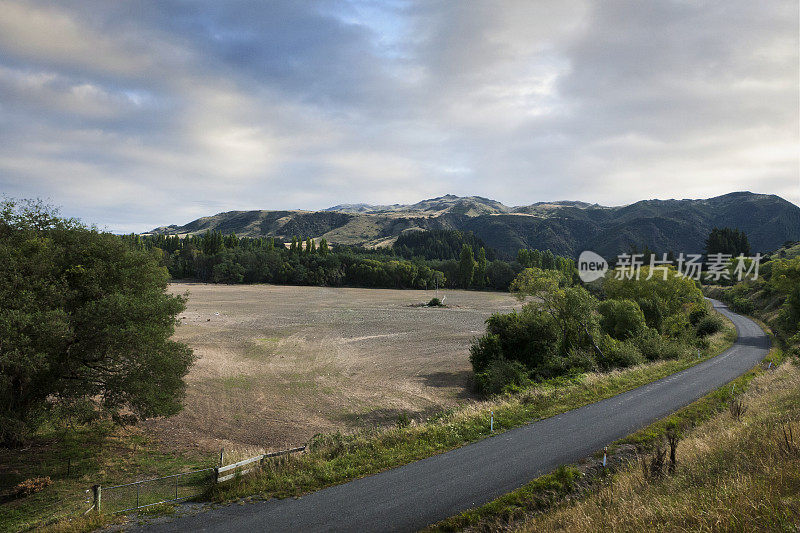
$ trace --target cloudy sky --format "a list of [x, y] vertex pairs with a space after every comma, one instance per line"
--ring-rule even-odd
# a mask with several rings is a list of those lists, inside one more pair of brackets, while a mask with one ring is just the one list
[[62, 212], [115, 231], [139, 231], [233, 209], [317, 209], [340, 203], [408, 203], [448, 193], [491, 197], [512, 206], [565, 198], [616, 205], [652, 198], [699, 198], [740, 190], [777, 194], [800, 204], [798, 88], [798, 2], [794, 0], [567, 1], [402, 1], [254, 2], [92, 1], [49, 2], [0, 0], [0, 195], [43, 198], [62, 207]]

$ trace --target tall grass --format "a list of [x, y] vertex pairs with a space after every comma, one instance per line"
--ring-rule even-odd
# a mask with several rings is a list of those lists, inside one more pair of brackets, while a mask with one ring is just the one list
[[786, 362], [775, 371], [764, 373], [753, 380], [747, 392], [739, 398], [749, 408], [736, 419], [726, 410], [691, 431], [679, 445], [677, 473], [654, 481], [644, 479], [639, 468], [632, 468], [615, 476], [612, 483], [585, 499], [567, 504], [551, 512], [534, 516], [510, 529], [529, 532], [566, 531], [797, 531], [800, 524], [800, 376], [800, 367]]

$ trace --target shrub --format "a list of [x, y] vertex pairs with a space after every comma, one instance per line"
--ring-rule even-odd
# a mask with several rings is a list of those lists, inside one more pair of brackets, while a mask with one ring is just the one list
[[709, 315], [707, 307], [704, 305], [696, 305], [692, 307], [689, 313], [689, 321], [693, 326], [697, 326], [700, 321]]
[[503, 354], [499, 336], [489, 333], [477, 339], [470, 348], [470, 361], [473, 367], [474, 372], [478, 373], [483, 371], [488, 367], [491, 362], [501, 358]]
[[662, 330], [663, 322], [663, 316], [660, 303], [654, 298], [641, 298], [636, 301], [644, 315], [647, 326], [660, 332]]
[[428, 302], [427, 306], [430, 307], [442, 307], [443, 305], [442, 301], [439, 298], [435, 297]]
[[754, 306], [753, 302], [749, 299], [745, 297], [735, 297], [731, 304], [731, 309], [735, 312], [745, 314], [751, 314], [754, 310]]
[[632, 340], [636, 345], [642, 355], [649, 361], [653, 361], [670, 358], [668, 355], [671, 343], [655, 330], [651, 328], [646, 328], [636, 337]]
[[487, 321], [487, 334], [475, 341], [470, 350], [470, 360], [476, 372], [482, 372], [492, 360], [502, 359], [518, 361], [531, 370], [536, 371], [543, 368], [549, 360], [557, 354], [559, 331], [551, 315], [527, 306], [520, 311], [503, 314], [494, 314]]
[[622, 299], [620, 300], [609, 299], [602, 302], [598, 305], [598, 310], [601, 315], [600, 325], [604, 332], [618, 340], [624, 340], [633, 337], [646, 327], [646, 322], [645, 317], [641, 309], [637, 303], [631, 300]]
[[663, 332], [669, 337], [676, 339], [685, 338], [692, 333], [691, 325], [686, 314], [680, 312], [666, 317], [663, 323]]
[[695, 327], [697, 334], [702, 337], [709, 336], [722, 330], [724, 326], [722, 319], [716, 315], [707, 315], [698, 321]]
[[480, 392], [486, 394], [497, 394], [503, 392], [511, 387], [523, 387], [529, 384], [528, 374], [524, 366], [518, 361], [512, 361], [501, 358], [492, 361], [483, 372], [476, 373], [475, 378], [476, 389]]
[[39, 492], [53, 484], [53, 482], [50, 477], [37, 477], [24, 480], [15, 486], [13, 490], [13, 497], [25, 497]]
[[630, 341], [615, 342], [615, 341], [608, 344], [604, 352], [604, 358], [603, 365], [606, 369], [619, 368], [625, 368], [642, 363], [644, 360], [641, 353], [634, 343]]

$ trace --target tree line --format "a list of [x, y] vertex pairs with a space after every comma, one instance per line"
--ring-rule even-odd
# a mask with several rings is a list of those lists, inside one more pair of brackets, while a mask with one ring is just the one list
[[[575, 268], [572, 260], [545, 252], [522, 250], [519, 255], [525, 262], [493, 259], [495, 254], [470, 233], [438, 231], [429, 236], [417, 235], [406, 237], [395, 247], [371, 249], [329, 243], [323, 238], [318, 241], [312, 238], [296, 236], [287, 242], [271, 237], [238, 237], [234, 234], [223, 235], [220, 231], [208, 231], [202, 234], [183, 237], [159, 235], [128, 235], [121, 238], [134, 248], [150, 251], [168, 271], [173, 279], [187, 279], [217, 283], [258, 283], [412, 289], [449, 288], [507, 290], [513, 279], [534, 260], [544, 269], [559, 271], [570, 277], [574, 276]], [[453, 255], [454, 242], [460, 245], [458, 256]]]

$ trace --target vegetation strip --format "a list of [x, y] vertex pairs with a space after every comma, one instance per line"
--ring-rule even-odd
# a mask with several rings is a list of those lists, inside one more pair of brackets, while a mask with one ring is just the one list
[[[612, 475], [616, 469], [595, 468], [601, 463], [597, 457], [588, 472], [582, 472], [578, 465], [564, 465], [552, 473], [538, 477], [526, 485], [484, 505], [470, 509], [431, 526], [424, 531], [431, 532], [447, 532], [482, 526], [488, 529], [496, 529], [535, 514], [545, 512], [572, 499], [579, 498], [608, 485], [606, 476]], [[759, 365], [730, 383], [717, 389], [678, 411], [616, 442], [608, 448], [609, 455], [613, 456], [617, 450], [625, 445], [635, 445], [639, 453], [648, 450], [660, 443], [669, 432], [677, 429], [682, 432], [705, 422], [729, 408], [734, 398], [746, 392], [753, 379], [766, 372], [764, 365]], [[765, 360], [773, 362], [776, 367], [784, 361], [784, 355], [781, 350], [773, 349]]]

